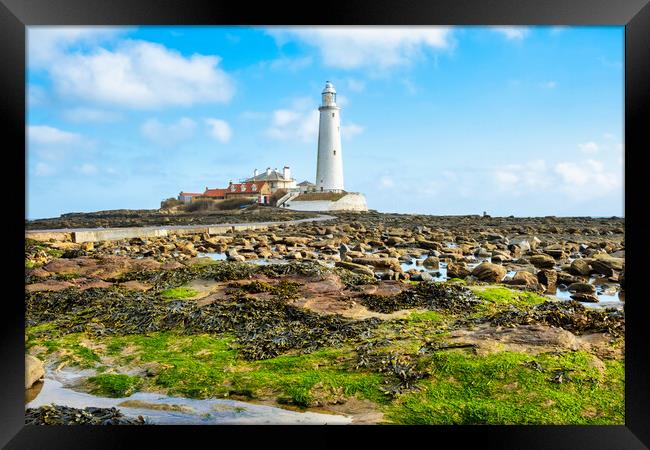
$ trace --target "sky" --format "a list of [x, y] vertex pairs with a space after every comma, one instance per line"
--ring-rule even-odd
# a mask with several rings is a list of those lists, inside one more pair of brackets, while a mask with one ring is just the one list
[[297, 182], [315, 180], [320, 94], [327, 80], [335, 84], [340, 111], [345, 190], [365, 194], [369, 208], [384, 212], [432, 214], [489, 214], [493, 216], [623, 216], [624, 28], [619, 26], [555, 27], [276, 27], [173, 26], [117, 27], [33, 27], [27, 33], [26, 203], [27, 219], [56, 217], [63, 213], [118, 209], [151, 209], [182, 191], [199, 192], [252, 176], [253, 170], [289, 166]]

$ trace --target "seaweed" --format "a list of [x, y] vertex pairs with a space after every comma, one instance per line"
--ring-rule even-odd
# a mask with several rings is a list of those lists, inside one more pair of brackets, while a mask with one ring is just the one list
[[429, 282], [422, 282], [396, 295], [388, 296], [373, 294], [365, 294], [360, 297], [360, 301], [370, 310], [385, 313], [390, 313], [400, 310], [414, 308], [425, 308], [453, 313], [471, 312], [482, 302], [470, 290], [463, 286], [452, 284]]
[[[95, 336], [139, 334], [160, 331], [175, 331], [186, 334], [234, 332], [240, 347], [240, 352], [244, 358], [252, 360], [271, 358], [292, 350], [308, 353], [325, 346], [368, 337], [381, 320], [373, 318], [361, 321], [345, 318], [339, 315], [320, 315], [289, 304], [288, 300], [294, 296], [297, 289], [297, 283], [283, 281], [271, 287], [255, 283], [240, 285], [230, 292], [227, 299], [202, 306], [183, 300], [169, 301], [152, 292], [136, 292], [117, 287], [88, 289], [84, 291], [74, 288], [53, 292], [26, 293], [26, 319], [29, 327], [50, 321], [53, 325], [42, 332], [47, 335], [85, 332]], [[270, 299], [258, 298], [247, 295], [246, 289], [253, 290], [268, 289], [272, 291]]]
[[590, 332], [605, 332], [615, 337], [623, 335], [625, 325], [624, 312], [619, 310], [609, 308], [605, 309], [591, 309], [574, 300], [569, 301], [546, 301], [527, 310], [519, 309], [513, 309], [499, 312], [486, 319], [494, 326], [513, 326], [527, 324], [541, 323], [555, 327], [559, 327], [577, 334], [582, 334]]
[[45, 405], [38, 408], [27, 408], [25, 415], [25, 425], [141, 425], [148, 424], [141, 415], [136, 418], [129, 418], [123, 415], [120, 410], [114, 408], [109, 408], [87, 407], [82, 409], [52, 404], [53, 405]]

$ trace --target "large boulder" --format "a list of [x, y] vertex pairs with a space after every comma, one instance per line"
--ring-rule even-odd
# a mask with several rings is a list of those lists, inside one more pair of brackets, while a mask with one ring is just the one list
[[593, 256], [592, 264], [596, 261], [600, 261], [608, 267], [609, 267], [613, 270], [619, 271], [623, 269], [625, 262], [624, 258], [617, 258], [607, 254], [600, 253]]
[[40, 360], [30, 355], [25, 355], [25, 389], [28, 389], [33, 386], [36, 382], [44, 377], [45, 372], [43, 364]]
[[458, 278], [462, 279], [468, 276], [471, 272], [466, 264], [462, 262], [449, 262], [447, 265], [447, 276], [450, 278]]
[[532, 288], [538, 288], [539, 284], [538, 280], [536, 276], [530, 272], [526, 271], [519, 271], [515, 273], [515, 274], [509, 284], [524, 286]]
[[599, 301], [598, 297], [594, 294], [579, 292], [577, 292], [570, 295], [570, 298], [577, 301], [595, 303], [599, 302]]
[[439, 258], [438, 258], [434, 256], [429, 256], [424, 260], [422, 264], [426, 267], [432, 269], [438, 269], [439, 267]]
[[575, 275], [582, 275], [586, 276], [590, 274], [591, 268], [589, 262], [584, 259], [575, 259], [571, 264], [568, 271]]
[[610, 264], [605, 260], [596, 259], [592, 259], [591, 264], [591, 269], [596, 273], [602, 275], [606, 277], [612, 277], [614, 274], [614, 270], [611, 264]]
[[529, 258], [531, 264], [538, 268], [549, 268], [547, 269], [553, 268], [555, 264], [555, 260], [552, 256], [545, 254], [539, 254], [533, 255]]
[[570, 284], [567, 289], [571, 292], [590, 294], [594, 294], [596, 293], [596, 289], [594, 285], [588, 283], [576, 282], [571, 284]]
[[555, 293], [557, 288], [558, 275], [556, 271], [551, 269], [541, 269], [537, 274], [537, 278], [538, 282], [546, 287], [546, 293]]
[[503, 266], [495, 264], [488, 262], [483, 262], [477, 266], [472, 270], [471, 275], [475, 277], [480, 281], [493, 282], [499, 282], [503, 280], [507, 272]]

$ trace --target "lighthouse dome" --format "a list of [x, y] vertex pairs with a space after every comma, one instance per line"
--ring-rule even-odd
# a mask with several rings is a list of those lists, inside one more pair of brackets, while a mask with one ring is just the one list
[[324, 89], [322, 93], [324, 94], [327, 93], [336, 93], [336, 91], [333, 85], [330, 81], [327, 81]]

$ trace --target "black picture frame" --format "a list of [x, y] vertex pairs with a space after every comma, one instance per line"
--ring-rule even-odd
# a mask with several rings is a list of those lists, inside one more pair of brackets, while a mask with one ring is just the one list
[[350, 0], [340, 2], [282, 5], [276, 2], [250, 3], [214, 0], [0, 0], [0, 66], [1, 88], [0, 121], [5, 142], [5, 171], [19, 178], [25, 171], [25, 123], [25, 47], [26, 27], [33, 25], [171, 25], [175, 24], [308, 25], [344, 24], [365, 25], [625, 25], [625, 194], [626, 286], [626, 368], [625, 426], [443, 426], [421, 427], [384, 426], [362, 427], [293, 427], [289, 430], [278, 426], [91, 427], [30, 427], [24, 426], [24, 288], [19, 260], [23, 258], [25, 204], [19, 197], [18, 182], [3, 177], [6, 198], [11, 197], [13, 215], [4, 218], [6, 248], [17, 258], [6, 270], [5, 284], [12, 287], [4, 297], [0, 352], [0, 444], [9, 448], [118, 448], [145, 441], [147, 446], [176, 446], [205, 442], [223, 446], [231, 438], [248, 449], [253, 438], [263, 445], [275, 442], [288, 447], [335, 447], [383, 445], [442, 445], [448, 437], [452, 446], [478, 445], [482, 448], [571, 449], [634, 449], [650, 447], [650, 375], [649, 328], [645, 323], [642, 270], [642, 258], [645, 205], [643, 152], [649, 148], [647, 134], [650, 99], [650, 8], [647, 0], [455, 0], [424, 1]]

